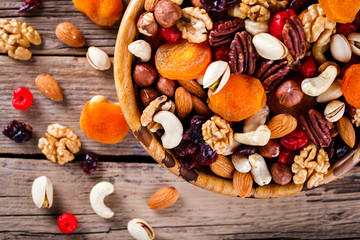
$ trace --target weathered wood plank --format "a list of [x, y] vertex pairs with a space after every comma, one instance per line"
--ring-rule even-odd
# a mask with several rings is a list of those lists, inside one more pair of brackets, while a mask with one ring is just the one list
[[[102, 162], [98, 171], [91, 175], [85, 175], [79, 167], [79, 162], [73, 162], [64, 166], [59, 166], [44, 160], [10, 159], [0, 158], [0, 184], [7, 187], [0, 188], [0, 237], [20, 238], [31, 239], [62, 238], [56, 226], [57, 215], [66, 212], [71, 212], [78, 216], [79, 226], [73, 239], [130, 239], [126, 229], [127, 221], [135, 217], [140, 217], [146, 220], [154, 227], [159, 239], [227, 239], [272, 238], [301, 238], [305, 239], [326, 238], [355, 238], [360, 236], [360, 210], [357, 206], [360, 202], [360, 167], [356, 167], [344, 177], [325, 186], [306, 193], [290, 197], [264, 200], [258, 199], [239, 199], [216, 194], [198, 188], [181, 180], [156, 164], [114, 163]], [[88, 198], [92, 186], [101, 181], [111, 181], [115, 187], [115, 193], [105, 200], [115, 213], [115, 217], [109, 220], [102, 219], [93, 213]], [[33, 180], [40, 175], [46, 175], [53, 181], [55, 194], [53, 207], [49, 209], [36, 209], [31, 198], [31, 185]], [[158, 188], [169, 185], [176, 187], [180, 193], [180, 198], [173, 206], [165, 210], [155, 211], [148, 209], [147, 200]]]
[[[0, 123], [1, 129], [12, 120], [15, 119], [27, 122], [33, 127], [34, 135], [33, 139], [27, 143], [20, 145], [0, 134], [0, 153], [21, 154], [36, 154], [41, 153], [37, 147], [37, 141], [46, 131], [47, 125], [53, 123], [58, 123], [73, 128], [82, 141], [84, 151], [87, 150], [96, 152], [103, 155], [148, 155], [130, 133], [121, 143], [112, 145], [98, 143], [86, 137], [80, 128], [79, 122], [79, 118], [83, 105], [95, 95], [103, 95], [110, 101], [117, 102], [112, 69], [104, 72], [98, 71], [92, 68], [88, 63], [85, 57], [59, 57], [37, 56], [33, 57], [31, 61], [19, 63], [14, 60], [10, 60], [5, 56], [0, 56], [0, 66], [1, 70], [0, 83]], [[45, 97], [36, 87], [34, 81], [37, 75], [44, 72], [53, 76], [58, 82], [64, 93], [64, 102], [55, 102]], [[32, 91], [34, 98], [33, 105], [28, 109], [24, 111], [19, 111], [14, 109], [11, 102], [13, 89], [21, 86], [26, 87]]]

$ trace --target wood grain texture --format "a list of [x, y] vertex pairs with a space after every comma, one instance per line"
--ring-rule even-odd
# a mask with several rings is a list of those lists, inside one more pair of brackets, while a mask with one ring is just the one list
[[[323, 187], [291, 197], [275, 199], [246, 199], [234, 198], [213, 193], [199, 188], [185, 182], [172, 174], [157, 164], [116, 163], [102, 162], [98, 171], [91, 175], [85, 175], [79, 167], [79, 162], [73, 162], [64, 166], [59, 166], [46, 160], [12, 159], [0, 158], [0, 184], [8, 187], [0, 189], [0, 238], [45, 239], [63, 239], [56, 226], [56, 220], [59, 214], [70, 212], [76, 215], [79, 221], [79, 227], [70, 239], [131, 239], [126, 230], [126, 225], [129, 220], [136, 217], [144, 218], [154, 227], [158, 239], [239, 239], [262, 238], [300, 238], [304, 239], [325, 238], [356, 238], [360, 236], [360, 208], [357, 207], [360, 200], [360, 167], [355, 168], [342, 178]], [[112, 219], [106, 220], [99, 217], [92, 211], [88, 198], [92, 186], [101, 181], [111, 181], [115, 187], [115, 192], [104, 201], [116, 213]], [[50, 209], [37, 209], [32, 201], [31, 194], [32, 181], [40, 175], [47, 175], [54, 183], [54, 206]], [[157, 211], [151, 210], [147, 207], [147, 201], [157, 189], [165, 186], [173, 186], [179, 190], [180, 194], [179, 200], [172, 206], [166, 209]]]

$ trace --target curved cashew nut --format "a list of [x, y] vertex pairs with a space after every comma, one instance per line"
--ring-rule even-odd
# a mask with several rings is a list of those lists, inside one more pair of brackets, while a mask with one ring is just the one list
[[264, 146], [268, 143], [270, 139], [271, 133], [270, 129], [265, 125], [261, 125], [255, 130], [257, 131], [253, 131], [245, 133], [236, 133], [234, 134], [234, 138], [237, 142], [248, 145], [255, 146]]
[[92, 189], [90, 193], [90, 202], [93, 209], [96, 214], [103, 218], [109, 218], [113, 217], [114, 213], [114, 212], [104, 204], [104, 198], [114, 192], [114, 185], [109, 182], [104, 181], [96, 184]]
[[301, 84], [301, 90], [306, 94], [313, 97], [318, 96], [326, 91], [332, 84], [333, 83], [337, 76], [337, 69], [334, 65], [329, 65], [320, 75], [314, 78], [308, 78], [304, 80]]
[[160, 111], [154, 115], [153, 120], [153, 121], [161, 124], [165, 131], [161, 138], [163, 147], [167, 149], [170, 149], [174, 148], [179, 145], [182, 139], [183, 131], [183, 127], [179, 119], [172, 113], [168, 111]]
[[264, 158], [260, 155], [256, 153], [249, 156], [249, 161], [251, 165], [251, 173], [255, 182], [260, 186], [262, 186], [266, 185], [270, 183], [272, 179], [272, 177], [270, 173]]
[[324, 92], [318, 96], [317, 95], [316, 101], [319, 103], [326, 103], [341, 97], [343, 95], [341, 87], [341, 84], [342, 80], [340, 79], [336, 79], [328, 89]]
[[251, 166], [248, 157], [244, 155], [232, 155], [232, 162], [236, 170], [242, 173], [245, 173], [250, 172], [251, 168]]
[[325, 45], [323, 46], [319, 46], [315, 44], [314, 45], [312, 48], [312, 54], [316, 62], [320, 65], [326, 62], [327, 60], [324, 54], [329, 48], [330, 44]]
[[260, 125], [264, 125], [270, 113], [270, 109], [269, 109], [268, 105], [266, 105], [262, 108], [256, 113], [245, 120], [244, 123], [243, 132], [247, 132], [256, 131], [256, 130]]

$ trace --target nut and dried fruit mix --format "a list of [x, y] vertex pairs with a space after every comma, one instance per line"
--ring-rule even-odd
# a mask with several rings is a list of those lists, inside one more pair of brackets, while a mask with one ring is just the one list
[[[137, 59], [133, 73], [133, 78], [139, 92], [143, 113], [141, 117], [141, 124], [160, 136], [164, 147], [170, 149], [180, 162], [183, 168], [202, 168], [208, 164], [215, 174], [224, 175], [219, 167], [232, 170], [232, 174], [250, 172], [256, 184], [261, 186], [273, 182], [282, 186], [290, 183], [303, 184], [312, 188], [324, 183], [324, 177], [334, 160], [344, 155], [357, 144], [356, 133], [360, 124], [360, 31], [359, 1], [336, 2], [328, 0], [314, 1], [292, 0], [199, 0], [185, 1], [163, 0], [157, 1], [145, 0], [145, 8], [137, 23], [139, 34], [138, 39], [129, 45], [128, 49]], [[216, 164], [217, 159], [229, 158], [221, 164]], [[239, 186], [237, 177], [233, 184]], [[239, 196], [247, 196], [242, 191]]]

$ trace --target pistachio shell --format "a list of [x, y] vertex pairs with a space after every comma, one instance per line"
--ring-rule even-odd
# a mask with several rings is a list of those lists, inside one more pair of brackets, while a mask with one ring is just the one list
[[111, 66], [111, 61], [108, 55], [102, 50], [96, 47], [89, 47], [88, 51], [86, 55], [87, 59], [92, 67], [98, 70], [104, 71], [109, 69]]
[[352, 54], [351, 48], [349, 43], [345, 36], [341, 34], [336, 34], [331, 37], [330, 47], [331, 53], [334, 59], [338, 61], [343, 62], [345, 63], [350, 61]]
[[221, 79], [229, 66], [229, 65], [227, 62], [223, 61], [215, 61], [209, 65], [205, 73], [203, 80], [203, 88], [208, 88]]
[[345, 111], [345, 103], [336, 100], [331, 102], [326, 106], [326, 107], [324, 111], [325, 118], [329, 121], [332, 122], [336, 122], [344, 115]]
[[360, 33], [356, 32], [355, 32], [348, 34], [348, 38], [351, 48], [352, 52], [357, 55], [360, 56], [360, 48], [358, 44], [360, 44]]
[[46, 176], [42, 176], [35, 179], [32, 185], [32, 197], [35, 204], [38, 208], [49, 208], [52, 206], [53, 202], [53, 187], [52, 183], [49, 178], [46, 177]]
[[254, 36], [252, 41], [256, 49], [256, 50], [260, 56], [266, 59], [272, 60], [276, 60], [283, 59], [288, 54], [288, 50], [286, 46], [280, 41], [278, 39], [267, 33], [261, 33]]
[[130, 234], [134, 239], [139, 240], [151, 240], [155, 239], [155, 233], [149, 224], [145, 221], [141, 219], [135, 218], [128, 222], [127, 228]]

